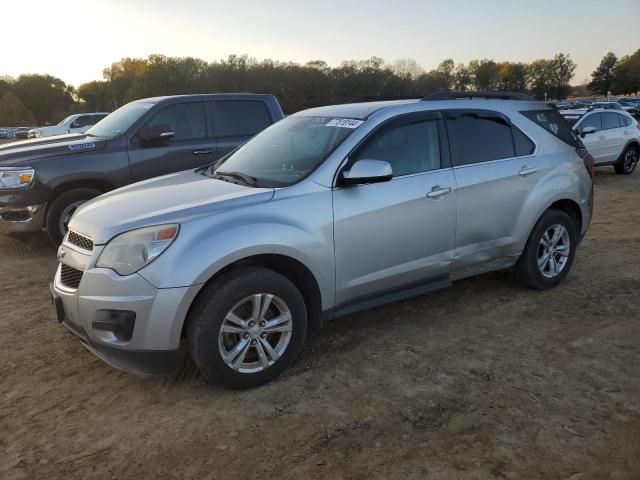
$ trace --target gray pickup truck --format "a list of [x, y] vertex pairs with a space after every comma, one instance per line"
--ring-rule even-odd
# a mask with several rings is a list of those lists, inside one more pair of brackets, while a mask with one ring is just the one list
[[17, 142], [0, 147], [0, 232], [7, 234], [35, 232], [45, 229], [53, 242], [59, 244], [66, 233], [69, 220], [79, 205], [108, 191], [150, 178], [206, 165], [224, 156], [265, 128], [283, 118], [283, 111], [274, 95], [252, 94], [207, 94], [149, 98], [132, 102], [115, 111], [83, 134], [75, 134]]

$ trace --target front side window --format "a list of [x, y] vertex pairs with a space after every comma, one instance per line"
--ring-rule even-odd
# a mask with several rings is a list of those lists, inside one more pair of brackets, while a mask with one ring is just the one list
[[603, 129], [606, 130], [611, 129], [620, 128], [621, 126], [619, 119], [620, 116], [618, 114], [611, 112], [607, 112], [601, 114], [603, 118], [602, 120], [603, 124]]
[[181, 141], [199, 139], [207, 137], [206, 128], [205, 107], [204, 103], [185, 103], [170, 105], [164, 108], [157, 113], [147, 122], [143, 128], [164, 127], [175, 133], [171, 141]]
[[384, 128], [378, 132], [360, 148], [351, 158], [351, 163], [363, 159], [383, 160], [390, 163], [394, 177], [439, 169], [441, 165], [440, 146], [437, 120], [427, 120], [413, 122]]
[[216, 101], [213, 105], [213, 123], [216, 137], [248, 136], [252, 136], [266, 128], [271, 124], [271, 120], [265, 104], [260, 101], [238, 100], [227, 100], [223, 101]]
[[503, 118], [489, 114], [467, 113], [456, 114], [447, 119], [447, 129], [452, 149], [454, 165], [458, 166], [514, 157], [515, 151], [511, 128]]
[[588, 116], [580, 123], [580, 131], [586, 127], [593, 127], [597, 131], [602, 130], [602, 122], [600, 113], [596, 113]]
[[254, 179], [255, 187], [281, 187], [295, 184], [310, 174], [348, 137], [362, 124], [363, 120], [326, 117], [293, 116], [280, 121], [259, 134], [211, 167], [208, 172], [211, 176], [235, 173]]

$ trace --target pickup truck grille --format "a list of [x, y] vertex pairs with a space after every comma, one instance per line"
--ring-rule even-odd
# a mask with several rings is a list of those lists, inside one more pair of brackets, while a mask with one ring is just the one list
[[67, 241], [71, 244], [75, 245], [83, 249], [88, 251], [92, 251], [94, 247], [93, 241], [89, 238], [76, 232], [70, 230], [68, 236]]
[[61, 264], [61, 273], [60, 278], [62, 285], [68, 288], [77, 289], [81, 281], [83, 275], [83, 271], [70, 267], [64, 264]]

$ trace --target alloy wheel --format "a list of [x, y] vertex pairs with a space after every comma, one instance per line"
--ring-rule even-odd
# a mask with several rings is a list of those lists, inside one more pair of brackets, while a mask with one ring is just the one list
[[260, 293], [246, 297], [239, 302], [227, 313], [221, 326], [218, 338], [219, 353], [226, 364], [232, 369], [241, 373], [255, 373], [263, 371], [271, 366], [281, 358], [288, 346], [292, 336], [293, 324], [291, 312], [287, 304], [280, 298], [272, 294]]
[[638, 159], [638, 153], [635, 149], [631, 148], [626, 152], [623, 162], [624, 171], [628, 173], [633, 171], [637, 163]]
[[58, 225], [62, 236], [66, 234], [68, 229], [68, 225], [73, 215], [79, 206], [86, 202], [86, 200], [80, 200], [82, 201], [77, 201], [70, 204], [64, 209], [60, 217]]
[[569, 232], [563, 225], [557, 224], [548, 228], [542, 236], [538, 248], [537, 262], [540, 273], [547, 278], [554, 278], [562, 272], [568, 263], [569, 257], [571, 250], [571, 244]]

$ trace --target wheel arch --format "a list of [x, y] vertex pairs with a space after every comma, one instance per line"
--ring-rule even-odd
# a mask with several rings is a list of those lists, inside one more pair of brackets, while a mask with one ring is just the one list
[[74, 189], [85, 188], [98, 190], [102, 193], [105, 193], [116, 188], [110, 183], [101, 179], [89, 179], [85, 180], [73, 180], [58, 184], [51, 191], [47, 204], [47, 211], [53, 202], [63, 194]]
[[322, 323], [322, 296], [320, 286], [315, 276], [309, 268], [299, 260], [287, 255], [276, 253], [263, 253], [253, 255], [236, 260], [217, 270], [201, 287], [188, 309], [182, 325], [180, 338], [185, 338], [188, 324], [193, 311], [202, 300], [206, 287], [222, 275], [234, 270], [246, 267], [255, 267], [266, 268], [282, 275], [293, 283], [300, 291], [306, 303], [310, 332], [319, 329]]

